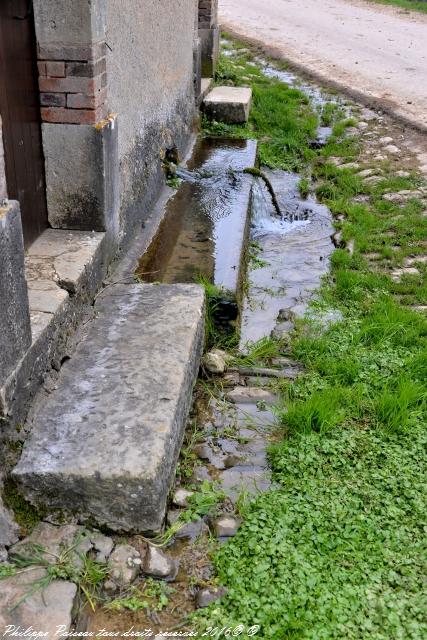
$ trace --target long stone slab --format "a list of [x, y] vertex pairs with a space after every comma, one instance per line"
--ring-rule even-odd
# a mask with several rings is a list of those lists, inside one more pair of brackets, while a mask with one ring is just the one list
[[111, 285], [98, 299], [95, 319], [88, 325], [85, 338], [80, 342], [73, 357], [62, 367], [56, 390], [41, 402], [35, 411], [30, 436], [25, 445], [21, 459], [13, 473], [27, 499], [34, 504], [75, 514], [83, 521], [90, 520], [118, 531], [158, 531], [162, 526], [168, 492], [172, 482], [202, 351], [204, 327], [204, 290], [196, 285]]

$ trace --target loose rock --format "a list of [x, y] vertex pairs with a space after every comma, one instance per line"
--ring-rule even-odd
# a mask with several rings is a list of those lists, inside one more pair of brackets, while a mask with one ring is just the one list
[[173, 504], [178, 507], [182, 508], [186, 508], [190, 505], [188, 501], [194, 494], [194, 492], [183, 488], [178, 488], [175, 492], [173, 496]]
[[395, 155], [400, 153], [400, 149], [396, 146], [391, 144], [384, 147], [384, 151], [388, 152], [387, 153]]
[[59, 556], [68, 550], [71, 550], [67, 557], [77, 567], [81, 567], [83, 562], [83, 557], [91, 550], [93, 546], [88, 533], [83, 527], [76, 525], [70, 525], [56, 526], [45, 522], [41, 522], [36, 526], [31, 535], [19, 542], [11, 548], [9, 552], [10, 556], [17, 554], [29, 558], [34, 557], [34, 544], [46, 551], [41, 551], [37, 553], [44, 561], [50, 564], [55, 564]]
[[205, 588], [199, 591], [196, 598], [196, 603], [198, 608], [204, 608], [208, 607], [211, 603], [216, 601], [222, 597], [227, 594], [227, 589], [223, 587], [212, 587], [208, 588]]
[[211, 450], [207, 444], [199, 444], [194, 447], [193, 451], [198, 458], [202, 460], [210, 460], [213, 454]]
[[225, 372], [226, 367], [226, 363], [223, 357], [217, 353], [209, 352], [204, 355], [202, 360], [202, 364], [205, 370], [211, 373], [216, 374], [221, 374]]
[[235, 536], [237, 532], [241, 521], [231, 516], [221, 516], [212, 522], [212, 526], [215, 533], [218, 537], [231, 537]]
[[95, 560], [100, 563], [106, 563], [113, 549], [114, 545], [114, 541], [110, 538], [104, 535], [99, 532], [93, 532], [90, 537], [91, 541], [96, 552]]
[[161, 550], [149, 544], [148, 551], [143, 567], [144, 574], [171, 581], [175, 579], [178, 571], [178, 563], [168, 556]]
[[129, 586], [135, 579], [140, 571], [142, 562], [140, 554], [135, 548], [130, 545], [118, 545], [111, 555], [108, 562], [110, 579], [119, 586]]
[[53, 640], [58, 637], [57, 632], [60, 625], [64, 627], [64, 633], [70, 630], [74, 600], [77, 592], [77, 586], [70, 582], [62, 580], [54, 580], [44, 589], [38, 589], [31, 593], [32, 585], [44, 578], [46, 574], [45, 570], [41, 568], [35, 568], [24, 573], [12, 576], [1, 581], [0, 598], [0, 628], [4, 629], [11, 624], [24, 630], [31, 627], [44, 632], [46, 640]]

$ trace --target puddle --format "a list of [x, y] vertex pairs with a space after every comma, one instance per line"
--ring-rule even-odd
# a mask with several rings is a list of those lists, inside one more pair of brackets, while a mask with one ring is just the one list
[[276, 326], [280, 309], [290, 309], [298, 318], [303, 316], [313, 291], [320, 286], [322, 277], [329, 271], [329, 258], [334, 248], [331, 239], [334, 230], [331, 213], [328, 208], [318, 203], [312, 197], [305, 200], [300, 197], [298, 189], [299, 176], [278, 170], [272, 171], [265, 170], [275, 190], [283, 215], [283, 220], [277, 218], [267, 191], [261, 182], [257, 181], [253, 188], [251, 229], [250, 238], [259, 248], [259, 261], [249, 266], [247, 293], [243, 303], [240, 344], [241, 348], [249, 342], [254, 342], [265, 336], [269, 335]]
[[173, 198], [168, 202], [165, 216], [158, 233], [148, 251], [141, 259], [137, 273], [145, 282], [157, 282], [174, 283], [193, 282], [201, 275], [216, 285], [233, 292], [237, 291], [239, 287], [241, 256], [246, 236], [248, 204], [252, 177], [241, 172], [246, 168], [253, 167], [256, 153], [256, 142], [249, 140], [235, 140], [204, 138], [199, 141], [185, 173], [186, 180], [182, 182]]

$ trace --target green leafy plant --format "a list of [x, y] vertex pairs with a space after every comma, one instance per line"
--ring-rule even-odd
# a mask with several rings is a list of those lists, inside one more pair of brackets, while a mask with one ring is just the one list
[[160, 612], [168, 605], [171, 595], [176, 591], [171, 586], [161, 581], [156, 581], [150, 578], [148, 578], [138, 586], [132, 586], [126, 593], [110, 602], [104, 607], [109, 610], [119, 612], [126, 610], [133, 612], [144, 610], [151, 612]]

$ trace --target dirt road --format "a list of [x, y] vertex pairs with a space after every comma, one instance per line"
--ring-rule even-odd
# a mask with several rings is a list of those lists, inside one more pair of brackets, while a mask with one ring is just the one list
[[380, 106], [427, 131], [427, 16], [413, 12], [405, 12], [397, 8], [355, 0], [220, 0], [220, 21], [224, 28], [261, 43], [297, 66], [360, 97], [369, 98], [368, 102]]

